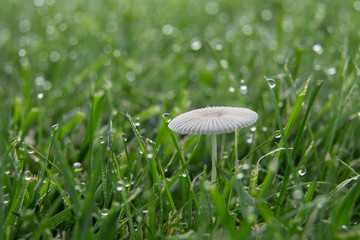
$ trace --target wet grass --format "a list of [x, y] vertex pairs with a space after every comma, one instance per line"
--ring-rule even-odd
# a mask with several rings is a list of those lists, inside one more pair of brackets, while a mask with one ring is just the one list
[[[360, 20], [360, 1], [242, 1], [103, 1], [80, 2], [47, 0], [23, 1], [5, 1], [0, 9], [0, 211], [0, 239], [220, 239], [358, 239], [360, 235], [359, 221], [360, 117], [359, 77], [360, 73], [359, 29], [356, 23]], [[181, 136], [171, 131], [167, 126], [171, 118], [189, 110], [207, 106], [230, 106], [247, 107], [259, 113], [259, 120], [253, 127], [241, 130], [238, 139], [239, 171], [234, 172], [234, 134], [218, 135], [217, 184], [210, 184], [211, 145], [209, 136]]]

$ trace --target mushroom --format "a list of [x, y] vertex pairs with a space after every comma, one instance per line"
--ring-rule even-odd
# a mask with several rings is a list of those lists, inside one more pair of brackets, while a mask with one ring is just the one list
[[212, 143], [212, 164], [211, 183], [215, 183], [216, 179], [217, 146], [216, 141], [216, 134], [235, 132], [235, 151], [236, 155], [235, 164], [235, 168], [237, 168], [237, 132], [241, 129], [252, 125], [257, 121], [258, 117], [257, 113], [247, 108], [231, 107], [208, 107], [190, 111], [182, 114], [181, 114], [173, 119], [168, 126], [172, 131], [182, 134], [195, 135], [200, 135], [204, 134], [211, 135]]

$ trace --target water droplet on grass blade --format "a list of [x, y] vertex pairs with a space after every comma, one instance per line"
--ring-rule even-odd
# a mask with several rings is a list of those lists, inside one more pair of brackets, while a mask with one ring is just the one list
[[24, 179], [27, 181], [31, 180], [32, 176], [32, 173], [30, 171], [26, 170], [24, 173]]
[[44, 95], [43, 93], [38, 93], [37, 98], [39, 99], [43, 99]]
[[200, 41], [196, 40], [192, 42], [191, 45], [191, 49], [195, 51], [199, 50], [202, 46], [202, 43]]
[[57, 123], [53, 125], [52, 124], [51, 128], [53, 131], [57, 131], [57, 130], [59, 126], [59, 124]]
[[74, 172], [79, 172], [83, 170], [82, 164], [80, 162], [76, 162], [74, 163], [73, 164]]
[[332, 67], [333, 68], [329, 68], [324, 71], [329, 75], [335, 75], [336, 73], [336, 68]]
[[100, 211], [100, 215], [103, 217], [107, 216], [108, 214], [108, 210], [107, 209], [103, 209]]
[[240, 85], [240, 93], [244, 95], [247, 94], [247, 86], [246, 85], [242, 85], [241, 87]]
[[5, 205], [9, 203], [9, 195], [8, 194], [4, 194], [3, 197], [3, 204]]
[[29, 148], [27, 151], [28, 154], [33, 154], [34, 152], [34, 150]]
[[319, 44], [315, 44], [312, 48], [314, 52], [320, 55], [323, 53], [323, 49], [321, 45]]
[[246, 136], [247, 136], [246, 141], [246, 143], [251, 144], [253, 141], [253, 134], [248, 133]]
[[104, 144], [105, 141], [103, 137], [101, 135], [99, 138], [100, 144]]
[[170, 123], [171, 119], [171, 117], [169, 113], [166, 113], [162, 114], [162, 116], [166, 123]]
[[137, 117], [136, 119], [135, 117], [134, 124], [136, 127], [140, 126], [140, 118]]
[[349, 229], [346, 225], [342, 225], [340, 228], [341, 231], [349, 231]]
[[270, 87], [270, 88], [274, 88], [276, 85], [276, 83], [274, 79], [268, 78], [267, 77], [267, 81]]
[[236, 178], [239, 179], [239, 180], [244, 178], [244, 173], [240, 173], [238, 174], [237, 174]]
[[275, 138], [277, 138], [278, 139], [282, 137], [280, 130], [276, 130], [278, 131], [275, 131]]
[[304, 166], [300, 167], [300, 169], [298, 171], [298, 175], [300, 176], [304, 176], [307, 172], [306, 168]]
[[129, 140], [127, 139], [127, 135], [124, 133], [122, 133], [122, 137], [123, 141], [127, 142], [125, 141]]

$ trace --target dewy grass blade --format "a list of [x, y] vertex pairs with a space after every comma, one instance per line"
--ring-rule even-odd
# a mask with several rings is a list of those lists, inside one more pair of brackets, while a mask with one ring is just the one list
[[220, 220], [224, 227], [227, 231], [232, 239], [236, 239], [237, 235], [235, 225], [233, 220], [229, 214], [229, 212], [224, 202], [224, 200], [222, 196], [215, 187], [214, 185], [208, 185], [206, 184], [205, 186], [210, 195], [211, 198], [216, 208], [216, 211], [220, 218]]
[[[76, 161], [78, 162], [82, 162], [82, 161], [88, 153], [91, 153], [92, 146], [95, 134], [96, 129], [100, 121], [103, 111], [105, 98], [105, 94], [103, 91], [99, 91], [92, 96], [91, 100], [91, 104], [89, 118], [87, 127], [84, 140], [83, 141], [81, 148], [77, 156], [76, 157]], [[90, 176], [92, 171], [94, 171], [93, 166], [94, 164], [92, 159], [90, 157]]]
[[310, 111], [320, 90], [322, 86], [323, 81], [319, 81], [316, 85], [316, 86], [311, 95], [310, 98], [309, 102], [307, 106], [305, 114], [303, 118], [300, 126], [298, 129], [294, 145], [294, 149], [292, 153], [293, 159], [294, 159], [297, 153], [298, 149], [300, 145], [301, 138], [310, 113]]
[[359, 196], [360, 192], [360, 185], [359, 176], [357, 176], [356, 182], [352, 187], [345, 195], [342, 199], [338, 204], [336, 204], [331, 220], [332, 227], [331, 231], [334, 233], [343, 225], [347, 225], [353, 213], [353, 208], [355, 203]]
[[[89, 227], [91, 224], [92, 213], [95, 208], [95, 200], [94, 196], [98, 185], [101, 180], [102, 161], [95, 161], [94, 171], [92, 173], [90, 180], [86, 197], [84, 201], [82, 201], [80, 206], [80, 202], [75, 209], [75, 213], [79, 215], [78, 220], [75, 225], [74, 232], [74, 239], [86, 239], [90, 233], [89, 231]], [[65, 178], [65, 184], [71, 185], [69, 182], [68, 184]], [[71, 191], [70, 196], [71, 198]], [[72, 187], [74, 186], [69, 186]]]
[[110, 211], [103, 221], [100, 227], [100, 231], [98, 235], [98, 239], [114, 239], [117, 229], [117, 224], [115, 224], [118, 216], [119, 214], [120, 204], [116, 203], [114, 203], [111, 210]]
[[203, 139], [200, 137], [198, 142], [195, 147], [190, 156], [186, 161], [181, 167], [181, 168], [172, 178], [169, 184], [170, 189], [179, 177], [186, 169], [187, 166], [191, 161], [194, 157], [197, 152], [199, 147], [201, 143], [201, 139]]
[[20, 216], [20, 212], [23, 204], [26, 191], [27, 188], [29, 184], [29, 181], [22, 180], [22, 182], [18, 189], [15, 191], [13, 201], [10, 202], [9, 210], [5, 220], [4, 226], [5, 228], [9, 227], [10, 229], [10, 236], [14, 237], [16, 227], [17, 225], [18, 219]]
[[306, 214], [305, 212], [306, 208], [305, 205], [311, 202], [313, 199], [315, 192], [317, 183], [317, 179], [314, 179], [314, 180], [311, 184], [306, 193], [299, 208], [299, 210], [296, 216], [297, 219], [299, 219], [299, 222], [303, 222]]
[[156, 167], [156, 163], [147, 157], [146, 148], [141, 138], [140, 134], [135, 125], [130, 115], [128, 114], [129, 113], [125, 114], [130, 124], [133, 131], [140, 146], [140, 148], [143, 154], [142, 154], [144, 158], [145, 158], [147, 162], [151, 162], [151, 172], [155, 183], [159, 184], [159, 175]]
[[80, 202], [78, 194], [75, 190], [74, 187], [73, 175], [69, 166], [62, 153], [59, 148], [58, 144], [55, 140], [54, 145], [54, 152], [55, 160], [63, 178], [66, 187], [68, 192], [75, 211], [79, 211], [80, 209]]
[[[291, 173], [294, 177], [296, 183], [297, 181], [298, 183], [297, 172], [294, 166], [293, 160], [290, 153], [289, 155], [286, 151], [288, 160], [287, 163], [287, 170], [286, 170], [282, 186], [281, 187], [280, 194], [278, 200], [278, 204], [275, 210], [275, 214], [276, 218], [280, 213], [280, 210], [284, 201], [286, 192], [290, 177]], [[298, 97], [290, 116], [284, 132], [285, 132], [286, 139], [288, 137], [293, 126], [295, 122], [302, 107], [303, 101], [307, 91], [310, 81], [310, 77], [309, 77], [306, 82], [304, 87], [302, 91]], [[280, 146], [285, 142], [281, 141]], [[277, 159], [278, 159], [280, 155], [278, 155], [276, 158]]]
[[163, 120], [167, 130], [168, 131], [175, 146], [181, 162], [181, 165], [184, 165], [185, 161], [185, 159], [183, 155], [179, 145], [173, 132], [168, 126], [169, 125], [169, 121], [166, 115], [164, 114], [162, 115], [163, 119]]
[[[280, 148], [284, 146], [287, 148], [287, 139], [294, 124], [297, 118], [299, 113], [310, 82], [310, 76], [306, 82], [304, 87], [302, 91], [299, 95], [290, 115], [289, 119], [286, 125], [285, 129], [282, 129], [279, 109], [278, 109], [275, 95], [271, 86], [270, 85], [270, 90], [272, 94], [276, 114], [278, 123], [282, 132], [282, 137], [279, 146]], [[277, 152], [272, 163], [273, 167], [274, 168], [270, 169], [263, 183], [263, 187], [259, 195], [262, 196], [267, 192], [268, 188], [274, 177], [274, 175], [277, 171], [278, 167], [278, 160], [280, 156], [280, 152]], [[291, 170], [287, 172], [288, 174], [293, 173], [295, 177], [295, 180], [297, 180], [295, 167], [290, 154], [286, 151], [287, 159], [287, 163]], [[282, 186], [283, 190], [283, 195], [279, 196], [280, 203], [275, 211], [277, 214], [284, 198], [287, 186], [283, 184]], [[268, 81], [271, 79], [265, 77]]]

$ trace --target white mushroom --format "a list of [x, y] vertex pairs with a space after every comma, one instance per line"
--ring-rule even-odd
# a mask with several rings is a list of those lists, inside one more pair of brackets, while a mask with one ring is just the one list
[[181, 114], [173, 119], [168, 126], [172, 130], [181, 134], [197, 135], [206, 134], [212, 134], [212, 170], [211, 183], [215, 182], [216, 178], [216, 163], [217, 157], [216, 134], [235, 132], [235, 153], [236, 151], [235, 167], [237, 160], [237, 131], [245, 127], [251, 126], [257, 121], [258, 117], [257, 113], [247, 108], [229, 107], [208, 107], [190, 111], [182, 114]]

